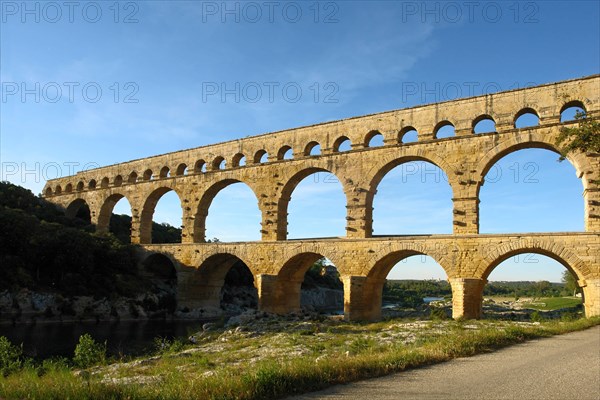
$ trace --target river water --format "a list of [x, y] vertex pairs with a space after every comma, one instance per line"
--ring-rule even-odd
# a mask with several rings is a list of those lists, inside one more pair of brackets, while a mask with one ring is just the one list
[[23, 344], [24, 355], [41, 359], [56, 356], [72, 357], [75, 348], [82, 334], [88, 333], [98, 342], [107, 342], [107, 351], [109, 355], [117, 356], [122, 355], [138, 355], [153, 349], [153, 342], [156, 337], [172, 339], [177, 338], [183, 339], [200, 330], [205, 321], [123, 321], [119, 322], [44, 323], [15, 325], [0, 325], [0, 336], [5, 336], [14, 344]]

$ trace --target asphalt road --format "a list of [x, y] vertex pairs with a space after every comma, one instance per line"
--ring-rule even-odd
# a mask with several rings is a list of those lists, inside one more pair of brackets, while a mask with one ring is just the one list
[[292, 398], [296, 400], [322, 399], [331, 400], [346, 399], [382, 400], [411, 399], [473, 399], [480, 400], [487, 399], [536, 400], [551, 399], [570, 400], [600, 400], [600, 326], [583, 331], [532, 341], [489, 353], [467, 358], [462, 358], [432, 366], [373, 379], [333, 387], [326, 390]]

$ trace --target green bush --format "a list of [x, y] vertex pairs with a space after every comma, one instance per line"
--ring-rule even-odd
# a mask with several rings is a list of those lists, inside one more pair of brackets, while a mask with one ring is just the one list
[[104, 364], [106, 360], [106, 342], [102, 343], [98, 343], [88, 334], [80, 335], [79, 342], [75, 348], [73, 361], [79, 368], [85, 368], [99, 364]]
[[0, 335], [0, 371], [4, 377], [9, 375], [9, 374], [18, 370], [22, 367], [23, 362], [22, 357], [22, 345], [20, 346], [13, 345], [6, 337]]

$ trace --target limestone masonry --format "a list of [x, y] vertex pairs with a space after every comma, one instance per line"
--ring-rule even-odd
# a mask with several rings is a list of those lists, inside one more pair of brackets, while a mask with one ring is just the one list
[[[479, 235], [479, 191], [490, 168], [501, 158], [512, 152], [527, 148], [540, 148], [556, 151], [555, 140], [561, 128], [577, 122], [561, 122], [560, 115], [564, 109], [574, 106], [582, 107], [590, 118], [600, 118], [600, 74], [589, 77], [477, 97], [420, 106], [293, 129], [165, 154], [95, 169], [48, 181], [43, 193], [46, 199], [64, 207], [66, 214], [73, 217], [83, 204], [87, 204], [98, 231], [107, 231], [113, 207], [121, 198], [126, 197], [132, 208], [131, 242], [142, 245], [141, 258], [152, 257], [159, 253], [171, 260], [178, 273], [178, 306], [192, 308], [219, 306], [220, 290], [227, 271], [236, 260], [241, 259], [254, 274], [261, 309], [281, 313], [297, 310], [300, 305], [300, 286], [305, 272], [316, 259], [327, 257], [336, 265], [344, 284], [345, 314], [347, 319], [377, 319], [381, 312], [381, 295], [386, 275], [398, 261], [415, 254], [430, 255], [445, 269], [453, 289], [453, 317], [478, 318], [481, 314], [482, 292], [489, 273], [501, 262], [520, 253], [539, 253], [553, 258], [575, 273], [583, 290], [586, 316], [600, 315], [600, 153], [575, 153], [567, 155], [582, 182], [585, 208], [585, 232], [534, 234], [527, 233]], [[428, 161], [440, 167], [447, 175], [453, 194], [453, 235], [440, 235], [374, 237], [372, 233], [373, 201], [378, 184], [393, 167], [414, 160]], [[346, 237], [287, 241], [287, 208], [293, 190], [302, 179], [318, 171], [329, 171], [339, 179], [347, 198]], [[261, 241], [238, 243], [205, 243], [205, 224], [210, 204], [220, 190], [235, 182], [243, 182], [253, 190], [262, 214]], [[172, 189], [180, 197], [182, 212], [182, 244], [151, 244], [152, 217], [158, 200]], [[539, 116], [539, 126], [515, 129], [515, 120], [526, 112]], [[496, 133], [475, 134], [473, 126], [483, 119], [495, 121]], [[436, 132], [447, 124], [455, 127], [455, 137], [436, 139]], [[378, 133], [384, 137], [384, 146], [369, 148], [369, 140]], [[403, 135], [414, 129], [418, 132], [418, 141], [403, 144]], [[339, 145], [348, 138], [352, 144], [350, 151], [339, 151]], [[320, 155], [309, 155], [317, 144], [321, 147]], [[283, 159], [289, 149], [293, 151], [294, 159]]]

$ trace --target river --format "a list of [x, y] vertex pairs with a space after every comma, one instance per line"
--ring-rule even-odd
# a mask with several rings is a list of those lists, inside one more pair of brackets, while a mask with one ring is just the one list
[[58, 356], [72, 357], [75, 348], [82, 334], [88, 333], [98, 342], [107, 342], [107, 353], [112, 356], [127, 355], [138, 355], [153, 349], [153, 342], [156, 337], [172, 339], [177, 338], [183, 339], [200, 330], [205, 321], [123, 321], [119, 322], [44, 323], [16, 325], [0, 325], [0, 336], [5, 336], [14, 344], [23, 344], [24, 355], [40, 359]]

